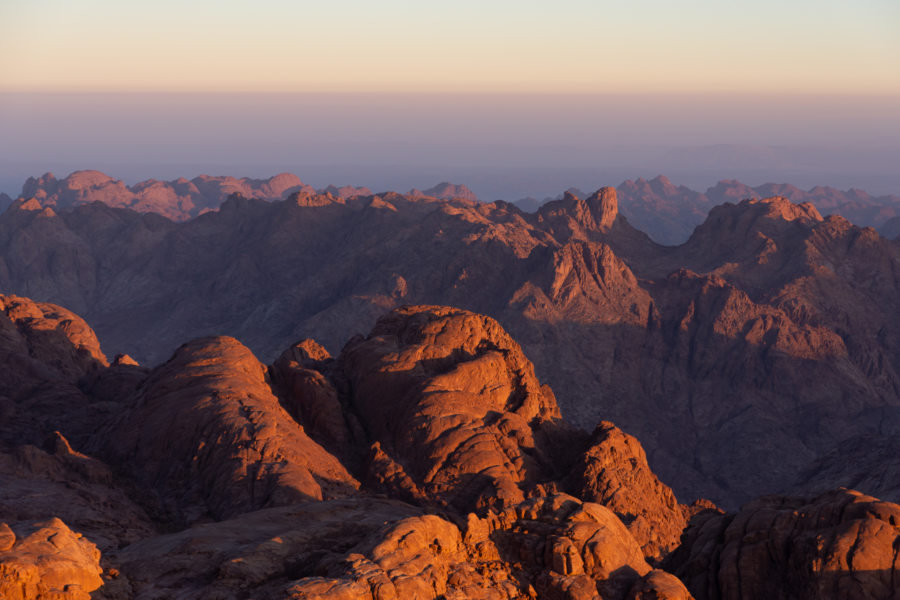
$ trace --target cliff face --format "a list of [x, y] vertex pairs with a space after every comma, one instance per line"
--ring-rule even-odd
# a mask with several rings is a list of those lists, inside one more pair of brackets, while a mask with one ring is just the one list
[[[539, 377], [554, 389], [562, 416], [588, 431], [605, 418], [642, 440], [651, 466], [685, 498], [707, 496], [729, 507], [774, 490], [813, 490], [809, 476], [826, 457], [846, 451], [882, 453], [880, 441], [900, 429], [900, 348], [898, 344], [898, 288], [900, 247], [837, 216], [823, 217], [814, 206], [777, 198], [719, 205], [683, 246], [665, 248], [655, 244], [619, 214], [617, 193], [609, 187], [583, 198], [570, 193], [528, 215], [510, 204], [398, 194], [340, 196], [299, 191], [285, 201], [267, 202], [234, 196], [219, 209], [183, 223], [97, 204], [55, 211], [35, 200], [18, 202], [0, 217], [0, 286], [5, 290], [61, 303], [83, 314], [95, 326], [106, 347], [155, 365], [187, 338], [230, 334], [268, 362], [297, 340], [311, 336], [334, 354], [351, 335], [370, 329], [382, 312], [404, 304], [448, 304], [490, 315], [524, 346]], [[851, 484], [866, 475], [849, 468], [828, 470], [832, 485]], [[868, 491], [895, 499], [895, 486], [882, 477]]]

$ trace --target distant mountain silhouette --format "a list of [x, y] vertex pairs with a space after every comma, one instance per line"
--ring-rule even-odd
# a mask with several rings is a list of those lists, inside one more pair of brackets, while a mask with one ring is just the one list
[[[633, 225], [661, 244], [676, 245], [684, 242], [715, 205], [747, 199], [780, 196], [797, 203], [812, 202], [824, 215], [839, 214], [858, 226], [873, 226], [890, 238], [900, 234], [900, 226], [887, 224], [890, 219], [900, 216], [900, 196], [872, 196], [861, 190], [853, 189], [842, 191], [829, 187], [817, 186], [805, 191], [788, 184], [767, 184], [751, 187], [735, 180], [724, 180], [702, 192], [675, 185], [663, 175], [650, 179], [626, 180], [617, 187], [620, 209]], [[28, 178], [19, 198], [37, 198], [43, 206], [66, 207], [98, 201], [111, 206], [129, 208], [142, 212], [155, 212], [178, 222], [218, 208], [232, 193], [268, 201], [284, 199], [298, 190], [313, 195], [317, 191], [305, 184], [295, 175], [284, 173], [265, 179], [256, 179], [201, 175], [189, 181], [183, 178], [167, 182], [148, 180], [131, 186], [97, 171], [77, 171], [58, 181], [50, 172], [38, 178]], [[425, 190], [412, 190], [407, 194], [446, 199], [479, 200], [466, 185], [443, 182]], [[318, 192], [346, 199], [355, 196], [370, 196], [374, 191], [365, 187], [330, 185]], [[541, 204], [553, 199], [525, 198], [514, 203], [525, 212], [535, 212]], [[12, 201], [0, 193], [0, 210], [4, 210]], [[585, 192], [571, 187], [569, 191], [580, 197], [587, 197]]]
[[[839, 214], [856, 225], [876, 227], [888, 238], [896, 237], [900, 230], [896, 224], [889, 227], [899, 229], [892, 235], [893, 229], [883, 229], [891, 218], [900, 217], [900, 196], [890, 195], [874, 197], [859, 189], [843, 191], [829, 187], [817, 186], [805, 191], [788, 184], [767, 184], [751, 187], [735, 180], [723, 180], [701, 193], [684, 186], [676, 186], [663, 175], [650, 179], [626, 180], [617, 187], [621, 211], [635, 227], [645, 232], [657, 242], [668, 245], [675, 245], [685, 242], [698, 224], [702, 223], [711, 208], [720, 203], [780, 196], [797, 203], [810, 202], [824, 215]], [[525, 199], [515, 203], [524, 210], [532, 212], [541, 204], [531, 199]]]

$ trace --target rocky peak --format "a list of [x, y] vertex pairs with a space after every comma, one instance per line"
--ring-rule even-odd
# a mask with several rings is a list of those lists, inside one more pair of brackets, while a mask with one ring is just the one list
[[639, 441], [605, 420], [598, 425], [591, 437], [590, 446], [577, 463], [573, 473], [573, 492], [584, 500], [602, 504], [617, 514], [640, 545], [646, 557], [658, 560], [677, 547], [682, 533], [687, 524], [688, 508], [678, 503], [672, 490], [660, 481], [649, 467], [644, 450]]
[[41, 195], [47, 195], [47, 193], [55, 193], [59, 186], [59, 182], [51, 172], [48, 172], [38, 178], [30, 177], [24, 183], [21, 194], [21, 198], [29, 198]]
[[292, 204], [301, 207], [321, 207], [336, 204], [345, 204], [345, 199], [334, 196], [328, 192], [322, 193], [310, 192], [305, 190], [301, 190], [291, 194], [288, 198], [288, 204]]
[[605, 232], [612, 228], [618, 215], [618, 202], [616, 189], [612, 187], [605, 187], [598, 190], [587, 199], [587, 204], [594, 218], [596, 225], [600, 230]]
[[83, 170], [74, 172], [64, 179], [63, 182], [69, 189], [76, 190], [86, 190], [92, 188], [99, 187], [110, 182], [114, 182], [113, 178], [99, 171], [93, 170]]
[[455, 308], [432, 306], [407, 306], [396, 309], [379, 320], [368, 337], [349, 341], [339, 360], [352, 388], [352, 407], [373, 442], [378, 442], [384, 454], [379, 462], [390, 466], [393, 475], [379, 479], [403, 481], [408, 477], [434, 501], [468, 509], [515, 504], [555, 475], [552, 457], [556, 454], [559, 410], [551, 390], [538, 382], [532, 365], [519, 346], [494, 319]]
[[29, 212], [34, 212], [43, 210], [43, 206], [36, 198], [32, 197], [27, 199], [21, 198], [13, 202], [11, 206], [11, 210], [17, 210]]
[[158, 505], [149, 507], [165, 519], [184, 524], [209, 517], [223, 518], [258, 508], [351, 495], [359, 485], [335, 457], [316, 444], [280, 404], [269, 384], [267, 368], [238, 340], [225, 336], [196, 339], [181, 346], [168, 362], [153, 370], [126, 412], [98, 439], [103, 455], [115, 465], [127, 465], [137, 485], [163, 492]]
[[595, 238], [597, 233], [606, 233], [610, 231], [618, 216], [618, 202], [615, 188], [605, 186], [584, 200], [570, 190], [565, 191], [562, 198], [548, 202], [541, 206], [536, 214], [538, 223], [561, 241], [567, 241], [571, 239], [584, 240]]
[[709, 511], [695, 515], [682, 539], [682, 545], [668, 563], [685, 583], [698, 600], [737, 600], [761, 598], [782, 599], [844, 598], [853, 599], [894, 597], [897, 587], [899, 563], [897, 550], [900, 546], [900, 506], [871, 497], [852, 490], [840, 489], [811, 499], [798, 497], [768, 496], [746, 504], [738, 513], [722, 515]]
[[742, 202], [741, 205], [756, 206], [763, 207], [765, 216], [780, 218], [786, 221], [790, 221], [799, 220], [803, 222], [809, 223], [817, 221], [820, 222], [824, 219], [815, 206], [808, 202], [796, 204], [787, 198], [779, 196], [762, 199], [752, 199]]
[[[442, 182], [436, 185], [420, 192], [423, 195], [443, 199], [461, 199], [473, 201], [477, 201], [477, 197], [467, 186], [460, 184], [455, 184], [448, 182]], [[410, 195], [416, 195], [417, 190], [412, 190]]]
[[715, 203], [720, 203], [750, 198], [758, 198], [760, 194], [751, 187], [733, 179], [721, 180], [714, 186], [707, 189], [706, 196]]

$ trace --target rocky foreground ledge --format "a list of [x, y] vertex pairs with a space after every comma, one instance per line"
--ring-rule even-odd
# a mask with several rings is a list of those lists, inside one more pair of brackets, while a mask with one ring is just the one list
[[233, 337], [202, 338], [182, 345], [166, 363], [149, 370], [122, 356], [109, 363], [90, 328], [77, 315], [56, 306], [5, 295], [0, 298], [0, 353], [6, 366], [0, 378], [0, 598], [107, 599], [205, 598], [210, 599], [581, 598], [891, 598], [897, 595], [900, 506], [844, 489], [811, 498], [765, 497], [727, 515], [703, 499], [685, 505], [651, 472], [639, 441], [605, 421], [589, 434], [562, 421], [552, 390], [540, 382], [518, 344], [492, 318], [445, 306], [404, 306], [382, 316], [368, 336], [352, 338], [335, 359], [311, 339], [292, 346], [268, 367]]

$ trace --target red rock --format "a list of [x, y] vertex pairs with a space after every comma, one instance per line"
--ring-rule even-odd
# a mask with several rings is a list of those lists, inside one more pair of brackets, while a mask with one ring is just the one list
[[179, 348], [170, 361], [152, 371], [127, 410], [102, 437], [103, 453], [115, 464], [125, 468], [148, 493], [157, 495], [162, 517], [188, 523], [211, 516], [220, 519], [251, 510], [307, 500], [337, 497], [354, 493], [358, 484], [339, 461], [306, 435], [302, 427], [284, 411], [266, 381], [266, 369], [249, 350], [231, 337], [197, 339]]
[[[654, 470], [686, 501], [702, 495], [731, 508], [771, 489], [794, 489], [808, 469], [851, 438], [857, 446], [881, 431], [895, 431], [900, 375], [898, 246], [833, 215], [821, 221], [811, 209], [782, 200], [743, 202], [718, 207], [687, 244], [663, 249], [629, 226], [621, 213], [612, 219], [611, 193], [600, 192], [591, 203], [571, 194], [531, 216], [502, 201], [490, 204], [392, 194], [344, 199], [304, 192], [304, 203], [233, 200], [214, 213], [180, 224], [103, 206], [84, 206], [47, 217], [16, 209], [0, 215], [0, 288], [60, 300], [89, 318], [111, 353], [127, 352], [144, 364], [160, 363], [183, 340], [213, 331], [236, 336], [268, 361], [296, 340], [310, 335], [335, 353], [353, 333], [369, 331], [378, 316], [401, 303], [445, 303], [495, 317], [524, 348], [544, 382], [553, 388], [563, 415], [586, 430], [607, 419], [640, 438]], [[865, 481], [867, 468], [832, 479], [834, 485]], [[643, 182], [655, 193], [669, 193], [670, 181]], [[878, 483], [871, 493], [891, 494], [891, 485]], [[362, 441], [358, 452], [365, 452], [373, 440]], [[384, 443], [381, 450], [401, 463]]]
[[637, 439], [623, 432], [609, 422], [601, 422], [593, 433], [590, 446], [573, 470], [573, 491], [582, 499], [604, 505], [615, 513], [626, 525], [648, 559], [658, 561], [678, 546], [682, 532], [687, 525], [689, 508], [678, 503], [672, 490], [660, 481], [650, 469], [643, 449]]
[[895, 597], [898, 568], [897, 549], [900, 543], [900, 506], [844, 489], [827, 493], [811, 500], [777, 496], [765, 497], [746, 505], [736, 514], [721, 515], [707, 512], [697, 515], [686, 532], [682, 547], [673, 555], [670, 565], [698, 599], [783, 598], [799, 599], [832, 597], [874, 599]]
[[552, 392], [537, 381], [532, 366], [519, 347], [492, 318], [446, 307], [417, 306], [400, 308], [380, 319], [368, 337], [349, 342], [339, 360], [352, 389], [352, 408], [370, 437], [379, 443], [383, 452], [401, 465], [427, 497], [459, 507], [518, 503], [541, 482], [554, 478], [553, 453], [559, 413]]
[[[0, 552], [0, 596], [6, 600], [27, 600], [49, 598], [61, 600], [90, 600], [92, 592], [102, 585], [100, 561], [100, 553], [92, 543], [70, 529], [59, 518], [40, 523], [17, 525], [18, 534], [12, 547]], [[9, 546], [11, 530], [5, 526], [6, 539]]]

